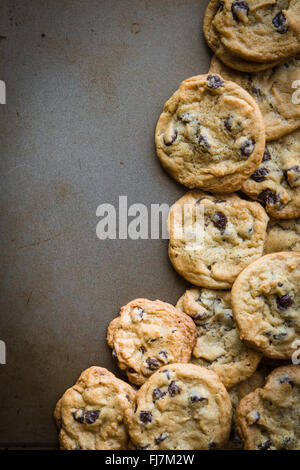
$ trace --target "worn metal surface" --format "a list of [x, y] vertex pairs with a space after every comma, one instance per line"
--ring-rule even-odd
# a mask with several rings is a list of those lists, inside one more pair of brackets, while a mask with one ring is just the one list
[[175, 302], [186, 286], [173, 270], [167, 258], [167, 240], [99, 240], [96, 236], [96, 207], [105, 202], [117, 205], [119, 195], [128, 195], [128, 203], [172, 203], [186, 191], [166, 175], [155, 156], [153, 137], [155, 125], [163, 105], [182, 79], [208, 70], [210, 55], [203, 38], [201, 26], [207, 0], [2, 0], [0, 10], [0, 41], [0, 78], [7, 84], [7, 105], [0, 105], [1, 123], [0, 141], [1, 227], [1, 296], [0, 337], [7, 345], [7, 364], [0, 366], [0, 445], [56, 446], [57, 433], [51, 416], [57, 399], [75, 380], [81, 371], [91, 365], [103, 365], [121, 376], [113, 361], [105, 340], [107, 324], [118, 314], [120, 306], [139, 296]]

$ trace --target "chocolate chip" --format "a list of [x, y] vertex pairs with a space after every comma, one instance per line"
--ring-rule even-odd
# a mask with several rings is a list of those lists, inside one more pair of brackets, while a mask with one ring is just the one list
[[278, 309], [282, 311], [287, 309], [292, 305], [293, 301], [293, 299], [287, 294], [282, 296], [281, 297], [277, 295], [276, 298], [276, 302]]
[[139, 417], [140, 421], [144, 424], [147, 424], [152, 422], [152, 416], [151, 412], [147, 411], [141, 411]]
[[126, 398], [130, 403], [131, 401], [130, 397], [127, 393], [126, 395]]
[[211, 442], [209, 445], [209, 450], [216, 450], [217, 445], [216, 444], [215, 442]]
[[206, 319], [206, 315], [208, 314], [204, 313], [197, 313], [193, 318], [194, 322], [196, 323], [202, 321], [205, 317]]
[[224, 120], [224, 125], [226, 129], [226, 130], [230, 132], [232, 130], [232, 126], [233, 118], [234, 117], [230, 116], [225, 119]]
[[212, 148], [211, 147], [206, 137], [200, 134], [198, 137], [198, 141], [199, 145], [204, 147], [208, 149]]
[[271, 160], [271, 155], [268, 148], [266, 146], [264, 153], [262, 161], [264, 162], [267, 161]]
[[219, 12], [223, 11], [225, 5], [224, 1], [220, 1], [219, 3], [218, 10]]
[[135, 449], [138, 450], [145, 450], [149, 449], [149, 445], [145, 445], [147, 446], [135, 446]]
[[221, 87], [224, 85], [224, 81], [217, 75], [208, 75], [207, 78], [207, 80], [209, 88], [216, 89]]
[[232, 3], [231, 8], [232, 14], [234, 19], [238, 22], [240, 21], [241, 13], [246, 13], [247, 17], [249, 13], [249, 7], [246, 1], [239, 1], [237, 0]]
[[261, 182], [265, 180], [267, 178], [265, 178], [268, 173], [268, 170], [266, 168], [262, 167], [262, 168], [257, 169], [251, 176], [250, 178], [255, 181], [257, 182]]
[[82, 410], [77, 410], [73, 412], [72, 413], [73, 419], [81, 424], [84, 422], [84, 411]]
[[253, 153], [255, 146], [255, 141], [252, 139], [248, 140], [246, 140], [241, 147], [241, 152], [243, 156], [248, 157]]
[[268, 450], [272, 445], [272, 441], [268, 439], [269, 440], [267, 440], [263, 443], [258, 446], [258, 450]]
[[140, 349], [141, 353], [144, 354], [145, 354], [145, 350], [146, 351], [144, 347], [145, 346], [141, 346]]
[[176, 381], [172, 381], [168, 387], [168, 391], [169, 395], [173, 398], [176, 395], [181, 393], [181, 389], [180, 388], [175, 382]]
[[169, 381], [170, 377], [170, 374], [168, 369], [164, 370], [161, 372], [164, 373]]
[[99, 416], [100, 412], [99, 410], [94, 410], [90, 411], [87, 411], [85, 414], [85, 422], [88, 424], [94, 424], [97, 420]]
[[163, 433], [164, 434], [160, 434], [156, 439], [155, 437], [155, 444], [158, 445], [162, 442], [167, 438], [167, 434]]
[[225, 214], [221, 212], [216, 212], [213, 217], [212, 220], [213, 223], [215, 227], [219, 229], [222, 235], [223, 235], [226, 229], [227, 222], [227, 218]]
[[276, 341], [280, 341], [287, 336], [287, 333], [280, 333], [276, 335], [273, 335], [273, 339]]
[[295, 384], [294, 382], [291, 378], [287, 377], [285, 377], [280, 380], [280, 384], [285, 384], [285, 383], [289, 384], [293, 389]]
[[287, 24], [287, 20], [283, 12], [280, 12], [273, 18], [272, 22], [278, 33], [283, 34], [287, 33], [287, 32], [289, 29], [289, 25]]
[[146, 361], [148, 369], [151, 369], [149, 370], [153, 371], [159, 368], [159, 361], [158, 363], [157, 359], [153, 358], [147, 358]]
[[164, 136], [164, 143], [166, 146], [170, 146], [174, 143], [177, 138], [178, 134], [178, 132], [179, 131], [175, 130], [170, 140], [166, 140]]
[[168, 353], [167, 355], [166, 351], [163, 350], [158, 353], [159, 355], [159, 356], [166, 358], [164, 359], [168, 359]]
[[187, 124], [192, 122], [195, 121], [195, 117], [188, 112], [186, 112], [178, 116], [178, 120], [182, 122], [183, 124]]
[[273, 191], [269, 189], [265, 189], [258, 195], [258, 199], [265, 207], [268, 203], [270, 205], [274, 205], [279, 202], [280, 198], [280, 196], [278, 195]]
[[163, 392], [160, 388], [156, 388], [153, 390], [152, 397], [154, 402], [160, 399], [161, 398], [163, 398], [166, 394], [166, 392]]
[[193, 403], [200, 402], [205, 400], [205, 398], [198, 395], [194, 395], [190, 396], [190, 401]]

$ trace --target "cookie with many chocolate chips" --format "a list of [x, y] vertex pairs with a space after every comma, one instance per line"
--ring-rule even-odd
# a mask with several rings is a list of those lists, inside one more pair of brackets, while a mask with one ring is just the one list
[[211, 0], [209, 3], [205, 13], [203, 27], [204, 35], [209, 46], [220, 60], [229, 67], [242, 72], [257, 72], [271, 68], [281, 62], [280, 60], [263, 63], [248, 61], [233, 55], [227, 50], [221, 42], [217, 31], [213, 24], [213, 20], [215, 16], [224, 6], [223, 2], [219, 0]]
[[182, 297], [178, 300], [176, 307], [192, 317], [197, 327], [198, 336], [193, 352], [192, 359], [192, 363], [212, 369], [219, 377], [227, 389], [248, 378], [253, 374], [257, 367], [261, 358], [261, 354], [251, 349], [240, 340], [238, 329], [235, 324], [232, 312], [230, 296], [230, 291], [219, 291], [213, 290], [192, 288], [186, 291]]
[[300, 339], [300, 253], [294, 252], [280, 252], [264, 256], [247, 267], [237, 278], [232, 289], [232, 304], [234, 317], [240, 332], [240, 337], [268, 357], [278, 359], [290, 359], [295, 351], [295, 341]]
[[300, 218], [296, 219], [283, 220], [275, 219], [270, 219], [267, 230], [267, 235], [265, 243], [264, 252], [266, 254], [283, 251], [295, 251], [300, 252]]
[[261, 0], [263, 1], [251, 0], [244, 1], [236, 0], [224, 0], [222, 8], [218, 11], [213, 20], [213, 25], [218, 33], [220, 40], [223, 45], [232, 55], [237, 56], [243, 59], [261, 63], [279, 60], [300, 52], [300, 5], [299, 0]]
[[189, 316], [167, 303], [158, 300], [152, 301], [145, 299], [135, 299], [121, 309], [120, 316], [113, 320], [108, 327], [107, 342], [112, 349], [120, 368], [126, 371], [129, 379], [134, 384], [141, 385], [159, 368], [166, 364], [173, 363], [188, 363], [190, 359], [197, 335], [196, 326]]
[[214, 450], [220, 447], [227, 441], [230, 432], [232, 408], [229, 396], [223, 384], [215, 373], [204, 368], [191, 364], [172, 364], [162, 368], [150, 377], [137, 393], [135, 409], [126, 412], [126, 421], [128, 425], [131, 440], [136, 449], [141, 450]]
[[242, 191], [253, 199], [259, 201], [265, 208], [269, 215], [277, 219], [291, 219], [300, 217], [300, 128], [292, 133], [275, 141], [269, 142], [266, 148], [263, 160], [260, 166], [242, 186]]
[[179, 182], [190, 188], [199, 188], [208, 190], [228, 193], [241, 188], [242, 184], [255, 170], [259, 165], [262, 159], [265, 145], [265, 132], [263, 119], [258, 106], [253, 98], [244, 90], [235, 83], [224, 81], [219, 75], [213, 74], [196, 76], [182, 82], [179, 88], [167, 102], [157, 124], [155, 138], [156, 142], [157, 154], [163, 166], [170, 175]]
[[242, 399], [237, 409], [236, 418], [237, 429], [244, 441], [245, 450], [300, 450], [300, 430], [299, 426], [300, 418], [300, 367], [296, 365], [290, 365], [276, 369], [268, 376], [266, 384], [263, 388], [259, 388]]
[[226, 66], [215, 56], [212, 60], [210, 67], [210, 73], [216, 73], [222, 76], [224, 79], [233, 81], [248, 91], [256, 101], [262, 113], [265, 123], [267, 140], [275, 140], [299, 128], [300, 126], [300, 106], [293, 98], [295, 91], [295, 83], [300, 82], [300, 55], [282, 64], [263, 72], [255, 73], [239, 73]]
[[135, 392], [130, 385], [117, 378], [106, 369], [99, 367], [91, 367], [82, 373], [74, 386], [67, 390], [57, 404], [54, 415], [55, 419], [60, 431], [59, 436], [61, 450], [127, 450], [128, 438], [127, 428], [124, 422], [124, 414], [126, 410], [132, 408], [135, 396]]
[[262, 255], [264, 244], [268, 219], [266, 212], [260, 204], [242, 199], [235, 195], [212, 195], [197, 191], [193, 191], [186, 194], [172, 206], [169, 216], [169, 230], [170, 234], [169, 251], [169, 257], [175, 269], [188, 281], [197, 286], [215, 289], [230, 289], [238, 274], [247, 266]]

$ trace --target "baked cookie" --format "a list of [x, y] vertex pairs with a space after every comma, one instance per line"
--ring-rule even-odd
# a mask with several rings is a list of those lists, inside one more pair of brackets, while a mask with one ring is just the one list
[[300, 217], [300, 128], [292, 133], [278, 140], [268, 143], [265, 152], [263, 160], [260, 166], [242, 186], [242, 191], [253, 199], [262, 203], [268, 213], [273, 217], [277, 219], [288, 219]]
[[240, 331], [240, 337], [268, 357], [278, 359], [289, 359], [295, 351], [293, 344], [296, 340], [300, 340], [300, 253], [294, 252], [280, 252], [264, 256], [250, 265], [239, 275], [232, 288], [232, 304], [235, 321]]
[[151, 374], [163, 365], [171, 363], [188, 363], [190, 359], [197, 335], [196, 326], [190, 317], [169, 304], [158, 300], [152, 301], [145, 299], [135, 299], [121, 309], [120, 316], [113, 320], [108, 327], [107, 342], [113, 350], [113, 355], [117, 358], [119, 367], [126, 372], [130, 381], [137, 385], [142, 385]]
[[150, 377], [137, 393], [135, 411], [129, 409], [126, 415], [130, 438], [136, 449], [151, 450], [213, 450], [222, 446], [228, 438], [230, 431], [232, 410], [229, 396], [223, 384], [215, 373], [204, 368], [191, 364], [172, 364], [162, 368]]
[[284, 220], [274, 219], [270, 219], [267, 230], [267, 235], [265, 243], [264, 252], [266, 254], [283, 251], [295, 251], [300, 252], [300, 218], [296, 219]]
[[117, 378], [106, 369], [99, 367], [91, 367], [82, 373], [74, 386], [67, 390], [57, 404], [54, 415], [57, 424], [60, 430], [59, 438], [61, 450], [122, 450], [127, 449], [128, 439], [127, 429], [124, 420], [124, 414], [126, 410], [133, 407], [135, 392], [130, 385]]
[[243, 59], [252, 61], [265, 63], [282, 59], [300, 52], [300, 5], [299, 0], [266, 0], [262, 1], [252, 0], [243, 1], [237, 0], [224, 0], [221, 7], [213, 19], [213, 25], [218, 33], [221, 42], [230, 53]]
[[228, 51], [220, 41], [218, 33], [213, 24], [213, 20], [215, 16], [222, 8], [222, 2], [219, 0], [211, 0], [209, 3], [204, 16], [203, 29], [206, 40], [209, 46], [220, 60], [229, 67], [242, 72], [257, 72], [271, 68], [281, 62], [280, 60], [263, 63], [248, 61], [233, 55]]
[[245, 450], [300, 450], [300, 430], [299, 426], [300, 418], [300, 367], [295, 365], [277, 368], [268, 376], [265, 388], [259, 388], [242, 399], [238, 407], [236, 415], [236, 423], [238, 431], [244, 441]]
[[193, 191], [186, 194], [172, 206], [169, 216], [169, 230], [170, 234], [169, 251], [169, 257], [174, 267], [185, 279], [197, 286], [215, 289], [229, 289], [239, 273], [249, 264], [262, 255], [266, 232], [268, 217], [260, 204], [244, 200], [235, 195], [212, 195], [197, 191]]
[[261, 354], [251, 349], [240, 340], [239, 333], [233, 318], [231, 304], [230, 291], [221, 291], [193, 288], [186, 291], [177, 303], [176, 307], [192, 317], [197, 327], [198, 335], [196, 344], [193, 350], [192, 361], [194, 364], [208, 368], [214, 371], [220, 378], [227, 389], [242, 381], [248, 378], [253, 374], [257, 367], [261, 358]]
[[200, 188], [208, 190], [228, 193], [241, 188], [242, 183], [251, 175], [259, 165], [263, 157], [265, 142], [265, 131], [263, 119], [258, 106], [253, 98], [244, 90], [235, 83], [224, 81], [219, 75], [213, 74], [196, 76], [182, 82], [179, 88], [167, 102], [157, 124], [155, 138], [156, 142], [157, 154], [163, 166], [170, 175], [179, 182], [190, 188]]
[[231, 388], [228, 392], [232, 403], [233, 415], [231, 431], [228, 443], [225, 445], [224, 450], [243, 450], [243, 444], [241, 439], [237, 432], [236, 427], [236, 410], [239, 403], [245, 396], [254, 391], [258, 388], [263, 387], [265, 382], [265, 376], [262, 372], [257, 370], [253, 375], [246, 380], [238, 384]]
[[266, 138], [268, 141], [277, 139], [299, 128], [300, 126], [300, 108], [299, 104], [293, 103], [293, 95], [295, 91], [293, 84], [300, 79], [300, 55], [283, 64], [263, 72], [253, 73], [240, 73], [225, 66], [215, 55], [210, 66], [210, 73], [215, 73], [221, 75], [224, 79], [232, 81], [243, 87], [256, 101], [262, 113], [264, 119], [266, 130]]

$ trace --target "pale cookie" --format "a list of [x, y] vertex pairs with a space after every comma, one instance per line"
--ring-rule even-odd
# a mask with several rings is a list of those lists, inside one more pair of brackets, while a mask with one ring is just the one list
[[242, 183], [251, 175], [259, 165], [262, 159], [265, 145], [265, 132], [263, 119], [258, 106], [253, 98], [244, 90], [236, 84], [225, 81], [217, 74], [195, 76], [182, 82], [179, 88], [167, 102], [157, 124], [155, 138], [156, 142], [157, 154], [163, 166], [170, 175], [179, 182], [190, 188], [199, 188], [208, 190], [228, 193], [241, 188]]
[[220, 41], [218, 33], [213, 24], [213, 20], [215, 16], [222, 7], [222, 2], [219, 0], [213, 0], [209, 2], [204, 18], [203, 29], [206, 40], [209, 46], [220, 60], [229, 67], [242, 72], [257, 72], [271, 68], [282, 61], [276, 61], [264, 63], [253, 62], [245, 60], [231, 54]]
[[230, 291], [221, 291], [193, 288], [186, 291], [177, 303], [176, 307], [192, 317], [197, 327], [198, 335], [196, 344], [193, 350], [192, 361], [194, 364], [208, 368], [214, 371], [220, 378], [227, 389], [242, 381], [250, 377], [256, 370], [262, 355], [251, 349], [240, 340], [239, 333], [233, 318], [230, 297]]
[[284, 220], [275, 219], [271, 219], [268, 225], [266, 241], [265, 242], [264, 253], [266, 254], [283, 251], [295, 251], [300, 252], [300, 218], [296, 219]]
[[268, 213], [273, 217], [277, 219], [288, 219], [300, 217], [300, 128], [292, 133], [278, 140], [268, 143], [265, 152], [263, 160], [260, 166], [242, 186], [242, 191], [253, 199], [262, 203]]
[[237, 56], [245, 60], [264, 63], [283, 59], [300, 52], [300, 4], [299, 0], [249, 0], [245, 1], [235, 0], [223, 0], [222, 7], [215, 16], [212, 23], [218, 33], [220, 40], [223, 45], [232, 55]]
[[169, 257], [175, 269], [188, 281], [197, 286], [215, 289], [229, 289], [240, 272], [248, 265], [262, 255], [267, 227], [268, 217], [260, 204], [244, 200], [235, 195], [212, 195], [197, 191], [193, 191], [186, 194], [175, 203], [170, 210], [169, 221], [170, 240], [169, 245]]
[[278, 359], [289, 359], [295, 351], [295, 342], [300, 340], [300, 253], [294, 252], [281, 252], [264, 256], [250, 265], [239, 275], [232, 288], [232, 304], [235, 320], [240, 332], [240, 337], [268, 357]]
[[128, 410], [126, 417], [131, 441], [137, 450], [213, 450], [222, 446], [227, 440], [230, 432], [232, 408], [228, 393], [216, 374], [210, 370], [191, 364], [174, 364], [164, 367], [151, 376], [137, 393], [135, 411]]
[[251, 94], [258, 104], [264, 119], [266, 130], [266, 138], [268, 141], [277, 139], [299, 128], [300, 126], [300, 105], [297, 98], [296, 85], [300, 88], [300, 56], [294, 58], [283, 64], [263, 72], [255, 73], [239, 73], [227, 67], [215, 56], [212, 60], [210, 67], [210, 73], [217, 73], [227, 80], [231, 80], [244, 88], [247, 92]]
[[61, 450], [127, 450], [128, 438], [127, 428], [124, 422], [125, 411], [133, 407], [135, 392], [131, 386], [117, 378], [106, 369], [99, 367], [91, 367], [83, 372], [74, 386], [67, 390], [57, 404], [54, 415], [57, 424], [60, 430], [59, 437]]
[[277, 368], [268, 376], [265, 388], [259, 388], [242, 399], [238, 407], [236, 417], [237, 428], [244, 441], [245, 450], [300, 450], [300, 367], [295, 365]]
[[188, 363], [190, 359], [197, 335], [195, 324], [190, 317], [169, 304], [158, 300], [152, 301], [145, 299], [135, 299], [121, 309], [120, 316], [113, 320], [108, 327], [107, 342], [113, 350], [113, 355], [117, 358], [119, 367], [126, 372], [130, 381], [137, 385], [143, 384], [150, 375], [159, 368], [166, 364], [173, 363]]
[[264, 386], [265, 380], [265, 375], [260, 371], [256, 371], [251, 377], [244, 381], [236, 385], [229, 390], [229, 395], [231, 400], [233, 411], [233, 415], [232, 426], [230, 435], [229, 440], [223, 450], [243, 450], [243, 444], [241, 439], [237, 432], [236, 427], [236, 410], [241, 399], [258, 388]]

